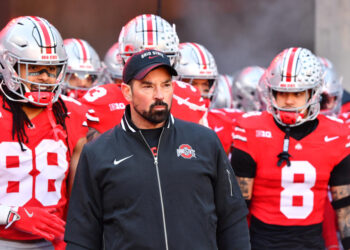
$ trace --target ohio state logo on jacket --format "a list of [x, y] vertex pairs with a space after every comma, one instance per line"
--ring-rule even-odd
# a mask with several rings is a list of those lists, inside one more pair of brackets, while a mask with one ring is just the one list
[[190, 145], [186, 144], [182, 144], [182, 146], [181, 144], [177, 150], [177, 155], [178, 157], [182, 156], [183, 158], [188, 159], [194, 158], [196, 157], [195, 155], [195, 151]]

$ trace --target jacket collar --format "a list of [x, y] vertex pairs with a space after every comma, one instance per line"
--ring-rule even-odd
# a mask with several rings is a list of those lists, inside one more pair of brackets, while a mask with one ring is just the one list
[[[131, 119], [130, 106], [129, 104], [128, 104], [125, 109], [125, 111], [121, 121], [121, 126], [124, 131], [131, 132], [135, 132], [139, 131], [139, 127], [138, 129], [133, 123]], [[173, 126], [175, 121], [173, 115], [171, 114], [169, 114], [169, 116], [165, 123], [164, 127], [167, 128], [169, 128]]]

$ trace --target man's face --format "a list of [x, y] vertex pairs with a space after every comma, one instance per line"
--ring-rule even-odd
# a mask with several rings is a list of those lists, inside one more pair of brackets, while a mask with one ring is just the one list
[[191, 79], [183, 79], [184, 82], [191, 83], [191, 85], [199, 89], [203, 97], [207, 97], [209, 93], [210, 87], [209, 80], [207, 79], [193, 79], [191, 82]]
[[[53, 84], [56, 82], [58, 71], [58, 67], [54, 65], [41, 65], [29, 64], [28, 67], [28, 73], [25, 64], [20, 64], [20, 76], [22, 79], [26, 79], [29, 81], [37, 83], [42, 83]], [[22, 82], [32, 91], [38, 91], [38, 87], [37, 85], [33, 85], [28, 82]], [[53, 86], [49, 86], [45, 91], [52, 91], [54, 87]], [[40, 90], [43, 91], [43, 89]]]
[[133, 80], [132, 86], [130, 86], [131, 95], [128, 101], [130, 102], [132, 119], [136, 126], [140, 128], [144, 128], [161, 127], [163, 123], [167, 118], [170, 111], [173, 92], [173, 85], [171, 76], [166, 68], [161, 67], [155, 69], [150, 72], [141, 80]]
[[[277, 106], [281, 108], [288, 109], [301, 108], [306, 105], [307, 102], [310, 96], [309, 91], [305, 90], [307, 91], [295, 92], [278, 92], [277, 90], [275, 97]], [[307, 110], [303, 111], [306, 113]]]

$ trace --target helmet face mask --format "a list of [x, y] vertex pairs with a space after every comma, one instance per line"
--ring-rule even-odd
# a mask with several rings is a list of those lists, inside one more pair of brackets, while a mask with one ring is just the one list
[[[61, 85], [63, 81], [66, 68], [67, 58], [62, 39], [58, 32], [49, 22], [42, 18], [38, 17], [20, 17], [13, 20], [0, 32], [0, 62], [2, 65], [0, 71], [3, 76], [3, 81], [0, 86], [1, 90], [8, 99], [15, 102], [30, 103], [36, 106], [46, 106], [56, 101], [61, 93]], [[53, 81], [47, 82], [39, 82], [29, 81], [29, 77], [46, 73], [50, 78], [54, 77], [46, 70], [29, 73], [28, 67], [32, 65], [43, 66], [55, 66], [57, 73]], [[21, 72], [21, 66], [22, 65], [25, 72]]]
[[176, 65], [178, 58], [178, 50], [179, 40], [175, 29], [175, 25], [170, 25], [167, 21], [160, 17], [152, 14], [144, 14], [136, 17], [129, 21], [122, 29], [119, 36], [119, 50], [124, 64], [134, 54], [145, 49], [151, 49], [158, 50], [166, 54], [170, 60], [171, 65]]
[[[316, 56], [312, 54], [309, 50], [302, 48], [289, 48], [277, 55], [267, 70], [265, 76], [265, 82], [267, 86], [268, 102], [268, 110], [274, 117], [277, 122], [284, 126], [297, 126], [307, 121], [315, 119], [319, 113], [320, 107], [319, 103], [322, 86], [322, 80], [323, 70], [319, 61]], [[308, 97], [304, 106], [292, 108], [285, 108], [277, 106], [276, 96], [276, 92], [287, 92], [289, 93], [302, 92], [307, 91], [309, 97]], [[293, 119], [286, 118], [289, 122], [288, 123], [284, 117], [292, 114]]]

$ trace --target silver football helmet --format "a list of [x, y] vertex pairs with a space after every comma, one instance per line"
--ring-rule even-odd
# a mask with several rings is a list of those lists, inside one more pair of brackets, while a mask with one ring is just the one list
[[242, 110], [243, 112], [256, 111], [261, 110], [261, 105], [259, 99], [259, 94], [258, 87], [259, 81], [264, 72], [264, 68], [257, 66], [244, 67], [241, 71], [240, 71], [235, 74], [232, 91], [232, 95], [234, 106], [234, 108]]
[[176, 67], [179, 76], [179, 80], [189, 79], [191, 83], [195, 79], [209, 79], [209, 86], [210, 90], [208, 95], [203, 97], [210, 98], [213, 94], [217, 80], [218, 76], [218, 72], [217, 67], [215, 60], [213, 56], [204, 46], [197, 43], [192, 43], [189, 42], [185, 43], [181, 43], [179, 47], [180, 59]]
[[[61, 93], [61, 84], [63, 83], [67, 61], [67, 56], [64, 47], [62, 37], [55, 27], [43, 18], [35, 16], [25, 16], [13, 19], [4, 27], [0, 33], [0, 72], [3, 77], [3, 81], [0, 85], [1, 90], [7, 98], [13, 101], [25, 103], [31, 103], [38, 106], [46, 106], [56, 101]], [[57, 73], [55, 77], [55, 83], [32, 82], [28, 80], [29, 73], [27, 68], [31, 65], [57, 66]], [[24, 73], [19, 71], [22, 65], [26, 70], [25, 77], [20, 77]], [[25, 83], [30, 84], [31, 88], [30, 90]]]
[[105, 81], [108, 83], [115, 82], [118, 80], [122, 80], [123, 66], [124, 68], [123, 64], [122, 59], [119, 52], [119, 44], [118, 42], [112, 45], [112, 46], [107, 52], [104, 59], [105, 70], [104, 71], [104, 76], [107, 80]]
[[214, 90], [212, 100], [210, 104], [210, 108], [215, 108], [219, 109], [224, 108], [232, 108], [232, 101], [231, 90], [233, 79], [232, 77], [226, 74], [220, 74], [218, 78], [217, 83]]
[[322, 65], [324, 70], [322, 91], [321, 95], [320, 110], [321, 113], [327, 115], [335, 115], [335, 116], [339, 115], [341, 109], [341, 105], [343, 92], [342, 82], [342, 78], [338, 76], [338, 75], [332, 63], [328, 59], [319, 57], [319, 59]]
[[179, 39], [176, 32], [174, 24], [170, 25], [167, 21], [160, 17], [152, 14], [144, 14], [136, 17], [129, 21], [122, 29], [119, 36], [119, 50], [124, 63], [135, 53], [145, 49], [153, 49], [158, 50], [166, 54], [169, 58], [172, 65], [176, 64], [178, 57], [178, 51]]
[[[293, 47], [284, 50], [275, 57], [266, 71], [266, 76], [264, 79], [268, 89], [268, 110], [281, 125], [297, 126], [305, 122], [316, 118], [320, 110], [320, 104], [319, 104], [322, 87], [323, 68], [318, 58], [307, 49], [298, 47]], [[275, 97], [276, 92], [299, 92], [306, 91], [309, 90], [309, 97], [303, 107], [293, 108], [282, 108], [277, 105]], [[303, 114], [306, 110], [306, 115]]]
[[[64, 44], [68, 57], [67, 71], [65, 81], [65, 89], [67, 95], [75, 98], [79, 98], [86, 93], [89, 88], [100, 83], [102, 71], [102, 65], [99, 57], [97, 53], [93, 47], [86, 41], [81, 39], [71, 38], [64, 40]], [[73, 85], [72, 82], [75, 78], [79, 80], [77, 85]], [[84, 80], [90, 84], [84, 85], [80, 84]]]

